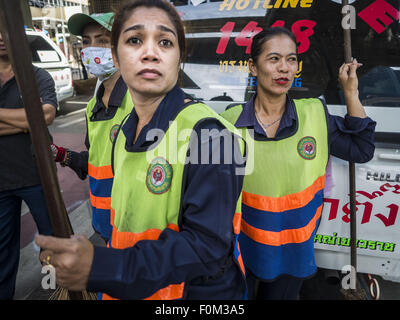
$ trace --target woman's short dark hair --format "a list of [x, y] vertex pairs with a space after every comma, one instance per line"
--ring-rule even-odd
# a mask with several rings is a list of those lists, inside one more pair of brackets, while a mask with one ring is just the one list
[[185, 59], [186, 51], [186, 46], [185, 33], [182, 21], [178, 13], [173, 5], [169, 2], [165, 0], [131, 0], [129, 1], [124, 1], [115, 14], [112, 28], [111, 37], [111, 44], [116, 54], [117, 54], [117, 50], [118, 42], [120, 35], [122, 31], [122, 27], [126, 21], [129, 17], [132, 11], [140, 7], [153, 8], [157, 8], [163, 10], [168, 16], [171, 22], [174, 26], [177, 31], [178, 42], [179, 46], [180, 54], [180, 59], [182, 63]]
[[254, 35], [251, 48], [251, 52], [250, 56], [255, 63], [263, 50], [263, 45], [268, 41], [273, 38], [278, 36], [285, 35], [287, 36], [293, 41], [296, 46], [296, 54], [297, 52], [297, 45], [296, 36], [289, 30], [285, 28], [281, 27], [271, 27], [269, 28], [264, 30], [259, 33], [255, 36]]

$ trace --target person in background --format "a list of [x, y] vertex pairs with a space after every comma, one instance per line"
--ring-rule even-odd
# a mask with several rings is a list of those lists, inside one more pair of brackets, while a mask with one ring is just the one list
[[[0, 300], [13, 298], [15, 290], [15, 284], [19, 261], [20, 251], [20, 229], [22, 200], [26, 203], [33, 217], [40, 234], [51, 235], [52, 229], [45, 198], [36, 162], [32, 150], [32, 144], [29, 132], [29, 126], [22, 99], [2, 35], [0, 34], [0, 165]], [[53, 121], [57, 110], [57, 100], [54, 81], [48, 72], [37, 67], [33, 67], [38, 85], [46, 124], [50, 125]]]
[[[113, 232], [110, 244], [111, 248], [95, 247], [83, 236], [68, 239], [40, 236], [35, 241], [43, 250], [41, 257], [42, 261], [49, 261], [56, 268], [57, 280], [61, 286], [73, 290], [101, 291], [104, 299], [242, 299], [246, 296], [246, 288], [243, 265], [237, 240], [240, 222], [240, 198], [243, 176], [238, 174], [237, 169], [244, 169], [245, 162], [242, 155], [245, 147], [243, 140], [235, 135], [236, 129], [204, 104], [187, 98], [177, 84], [180, 67], [185, 55], [185, 37], [183, 25], [178, 13], [170, 2], [162, 0], [124, 1], [115, 18], [112, 31], [112, 43], [115, 62], [128, 86], [135, 109], [122, 125], [114, 143], [113, 166], [115, 175], [111, 198]], [[225, 153], [225, 145], [238, 153]], [[211, 135], [201, 136], [203, 131], [213, 131]]]
[[107, 243], [111, 237], [112, 227], [110, 223], [110, 199], [113, 180], [113, 174], [111, 168], [111, 150], [114, 137], [122, 120], [131, 111], [133, 106], [126, 85], [121, 77], [120, 72], [115, 68], [111, 52], [111, 28], [114, 13], [104, 13], [88, 15], [80, 13], [72, 16], [68, 21], [68, 28], [72, 34], [82, 36], [82, 45], [81, 58], [90, 73], [94, 74], [98, 79], [100, 84], [95, 91], [96, 95], [89, 101], [86, 110], [86, 122], [87, 126], [85, 144], [87, 151], [75, 152], [63, 147], [52, 144], [53, 153], [56, 162], [60, 162], [61, 166], [67, 166], [74, 170], [80, 178], [84, 179], [89, 175], [90, 195], [92, 210], [92, 224], [94, 229]]
[[342, 65], [339, 70], [339, 81], [344, 90], [347, 106], [347, 114], [344, 118], [330, 115], [325, 105], [318, 99], [305, 99], [293, 100], [287, 95], [298, 69], [296, 37], [285, 28], [269, 28], [256, 35], [253, 39], [249, 67], [253, 76], [257, 77], [257, 91], [246, 104], [229, 107], [221, 115], [241, 130], [251, 146], [247, 162], [254, 163], [254, 170], [244, 178], [242, 198], [242, 208], [243, 216], [239, 240], [248, 277], [249, 296], [255, 297], [254, 289], [258, 281], [258, 298], [267, 300], [272, 299], [297, 299], [304, 279], [312, 276], [317, 271], [314, 256], [314, 235], [319, 223], [322, 209], [327, 163], [330, 154], [345, 160], [362, 163], [370, 160], [374, 153], [374, 131], [376, 123], [367, 117], [358, 97], [358, 82], [356, 71], [361, 65], [355, 60], [351, 63]]

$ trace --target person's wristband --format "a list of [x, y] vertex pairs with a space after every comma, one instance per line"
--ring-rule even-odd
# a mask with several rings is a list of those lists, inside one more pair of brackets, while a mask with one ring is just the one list
[[69, 166], [71, 162], [71, 157], [72, 155], [70, 150], [66, 149], [63, 149], [65, 150], [65, 155], [64, 160], [60, 162], [60, 165], [64, 167], [67, 166]]
[[59, 147], [58, 146], [57, 156], [56, 154], [55, 161], [58, 162], [63, 162], [65, 159], [67, 150], [65, 148]]

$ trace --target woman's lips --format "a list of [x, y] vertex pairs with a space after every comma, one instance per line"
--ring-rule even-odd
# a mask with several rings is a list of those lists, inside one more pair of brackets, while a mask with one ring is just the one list
[[284, 85], [288, 84], [289, 80], [288, 78], [277, 78], [279, 79], [275, 79], [275, 82], [280, 85]]
[[161, 74], [158, 70], [152, 69], [142, 69], [138, 74], [142, 77], [146, 79], [155, 79], [161, 76]]

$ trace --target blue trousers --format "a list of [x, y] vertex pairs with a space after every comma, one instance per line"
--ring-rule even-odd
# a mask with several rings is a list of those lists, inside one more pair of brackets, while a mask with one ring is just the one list
[[22, 199], [27, 204], [34, 219], [40, 234], [49, 235], [53, 234], [44, 195], [43, 190], [41, 185], [36, 185], [13, 190], [1, 191], [0, 194], [0, 300], [9, 299], [13, 298], [15, 290], [15, 285], [18, 268], [20, 252], [20, 234], [21, 212]]

